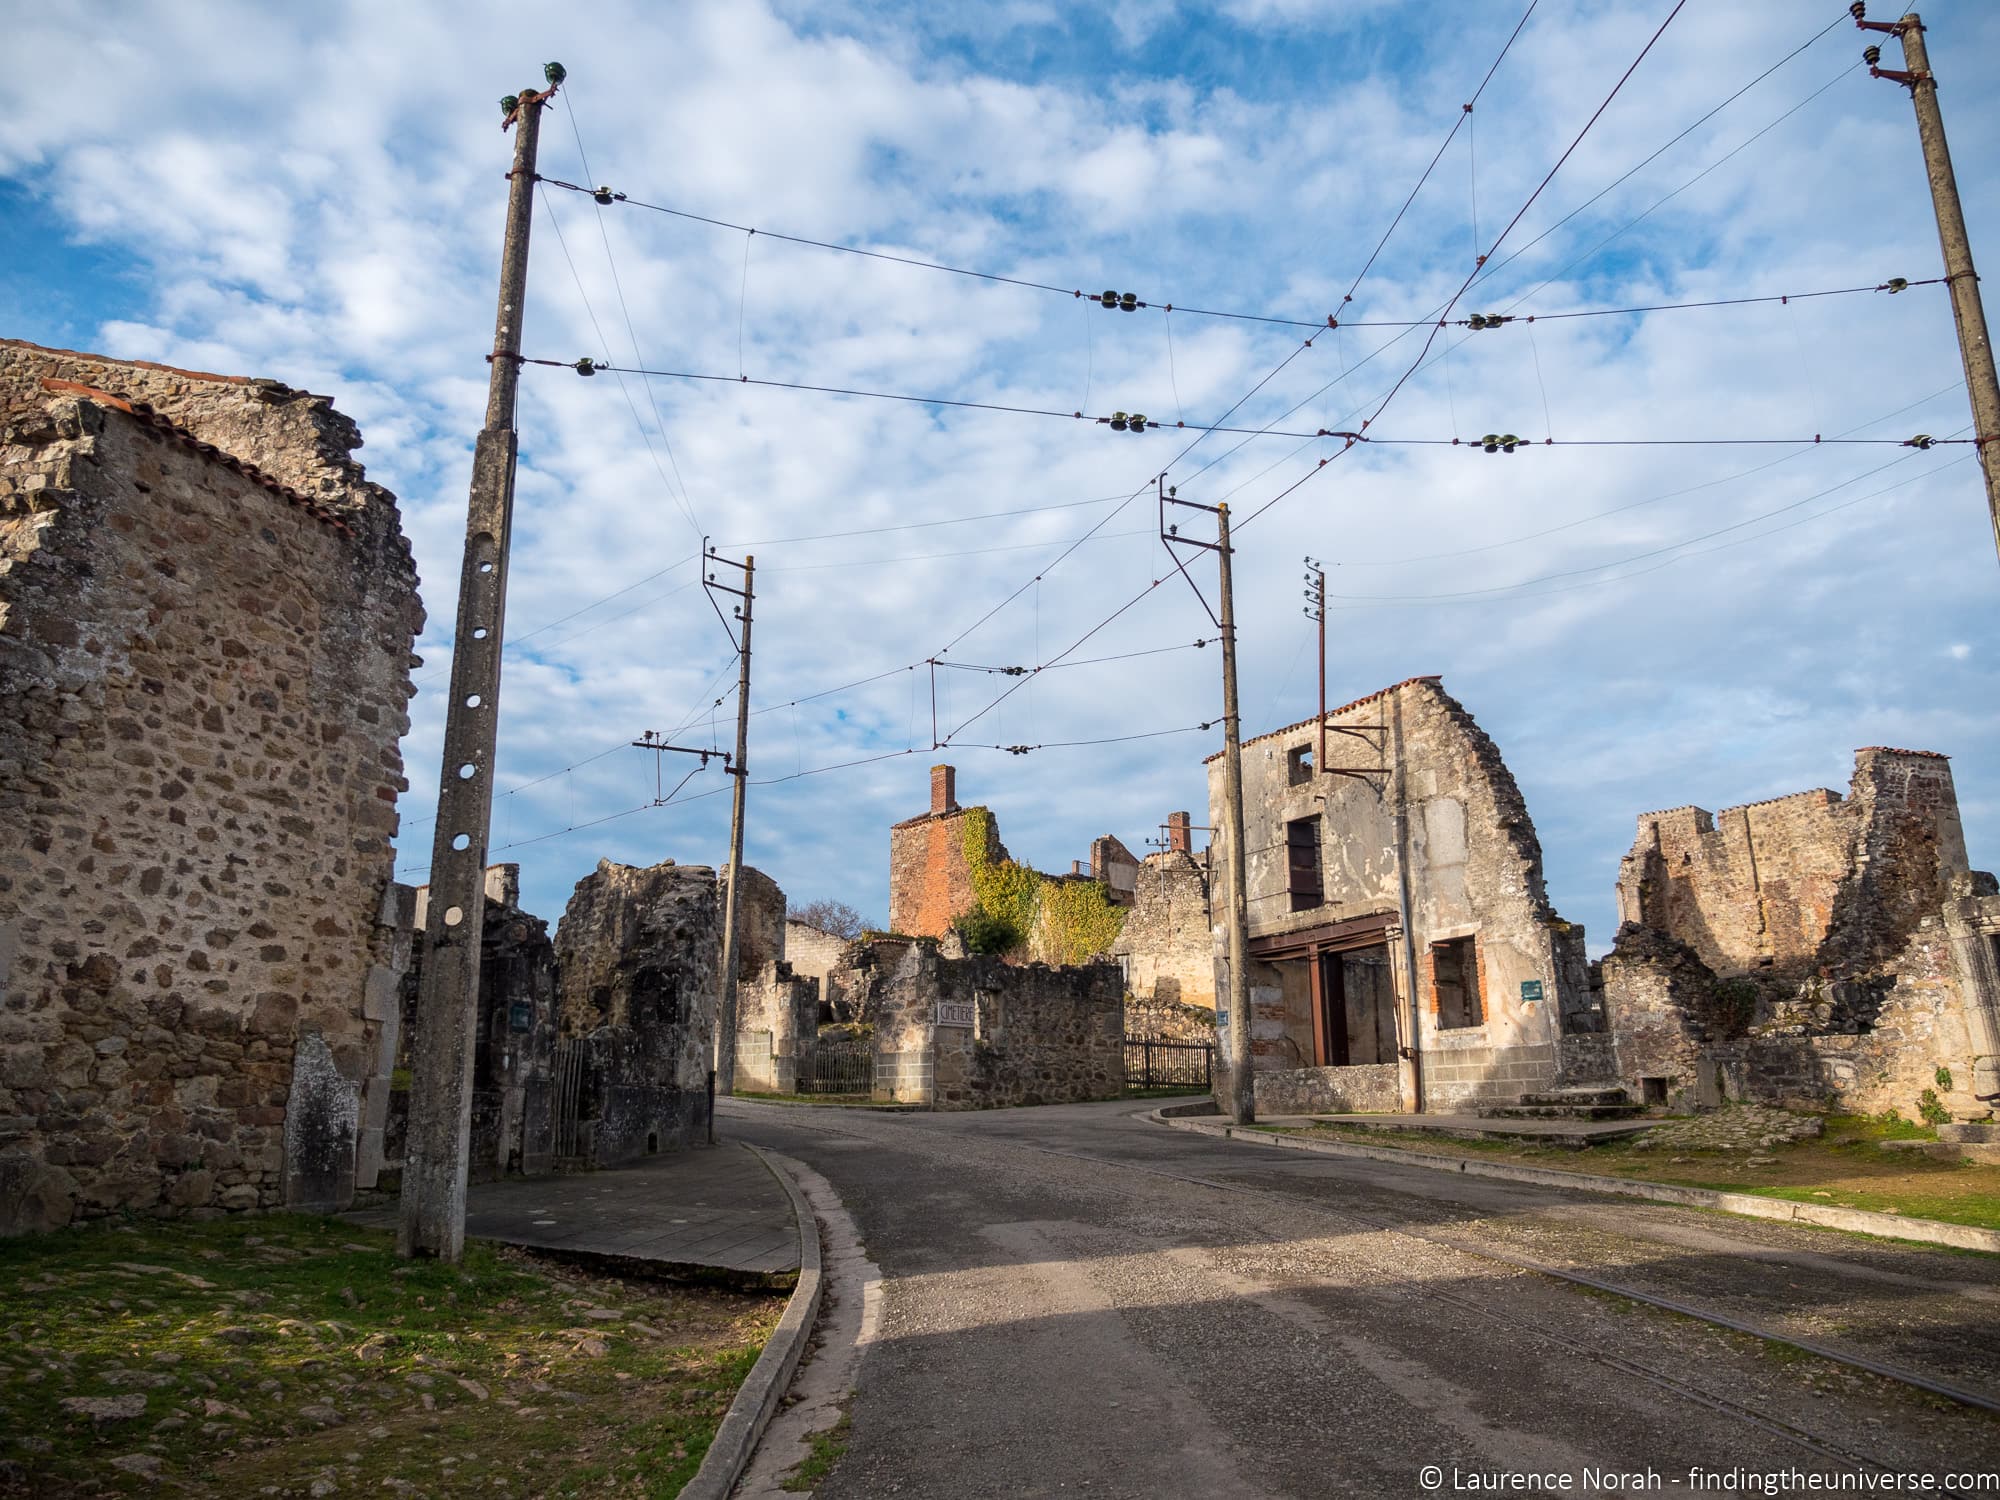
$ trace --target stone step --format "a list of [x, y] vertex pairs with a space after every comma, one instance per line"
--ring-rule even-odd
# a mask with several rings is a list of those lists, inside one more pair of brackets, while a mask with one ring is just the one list
[[1968, 1144], [2000, 1145], [2000, 1123], [1983, 1122], [1979, 1123], [1947, 1123], [1937, 1127], [1938, 1140]]
[[1509, 1119], [1580, 1120], [1593, 1121], [1627, 1119], [1641, 1114], [1641, 1106], [1626, 1102], [1617, 1104], [1565, 1104], [1561, 1105], [1531, 1104], [1486, 1107], [1479, 1112], [1486, 1118]]
[[1630, 1104], [1631, 1100], [1625, 1089], [1616, 1085], [1597, 1087], [1575, 1087], [1523, 1094], [1518, 1102], [1525, 1106], [1618, 1105]]

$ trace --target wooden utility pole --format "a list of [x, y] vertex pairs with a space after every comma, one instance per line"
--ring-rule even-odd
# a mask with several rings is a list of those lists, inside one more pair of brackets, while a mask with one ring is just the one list
[[1860, 29], [1893, 34], [1900, 39], [1906, 67], [1901, 71], [1879, 68], [1880, 49], [1871, 45], [1863, 51], [1872, 76], [1905, 84], [1911, 94], [1939, 232], [1944, 264], [1974, 422], [1974, 441], [1983, 475], [1996, 552], [2000, 555], [2000, 388], [1961, 205], [1919, 14], [1912, 12], [1893, 22], [1867, 22], [1864, 4], [1857, 2], [1850, 8]]
[[[719, 556], [713, 547], [705, 545], [705, 588], [736, 594], [742, 602], [733, 609], [741, 626], [736, 746], [729, 772], [734, 778], [729, 862], [727, 867], [721, 978], [718, 1003], [716, 1050], [716, 1092], [721, 1095], [733, 1095], [737, 1029], [740, 893], [747, 780], [747, 743], [751, 662], [751, 639], [754, 596], [754, 557], [747, 555], [740, 564]], [[740, 590], [718, 582], [709, 566], [715, 564], [737, 567], [742, 571], [743, 586]]]
[[413, 1039], [410, 1108], [398, 1242], [400, 1255], [458, 1261], [463, 1249], [473, 1068], [505, 602], [517, 445], [515, 410], [540, 116], [566, 74], [560, 63], [545, 64], [546, 91], [527, 90], [503, 100], [503, 128], [516, 127], [486, 415], [474, 452], [428, 899], [419, 1000]]
[[[1225, 743], [1224, 747], [1225, 813], [1222, 829], [1228, 852], [1227, 976], [1226, 1017], [1229, 1033], [1226, 1052], [1229, 1082], [1227, 1112], [1235, 1123], [1254, 1123], [1255, 1113], [1248, 973], [1247, 863], [1245, 845], [1241, 747], [1229, 518], [1226, 502], [1213, 507], [1180, 500], [1160, 482], [1160, 536], [1178, 568], [1207, 608], [1207, 602], [1173, 549], [1180, 544], [1217, 552], [1220, 572], [1219, 611], [1209, 611], [1222, 643]], [[1211, 512], [1217, 519], [1217, 539], [1214, 543], [1179, 535], [1178, 527], [1164, 520], [1168, 505]]]

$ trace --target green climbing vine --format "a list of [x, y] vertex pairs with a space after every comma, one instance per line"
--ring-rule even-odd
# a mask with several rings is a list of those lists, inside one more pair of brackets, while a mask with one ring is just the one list
[[974, 895], [974, 907], [957, 917], [955, 924], [971, 952], [995, 954], [1025, 954], [1033, 959], [1058, 964], [1076, 964], [1107, 951], [1122, 929], [1124, 910], [1110, 901], [1105, 887], [1097, 881], [1054, 880], [1011, 859], [992, 859], [993, 821], [989, 809], [975, 807], [964, 810], [961, 845]]

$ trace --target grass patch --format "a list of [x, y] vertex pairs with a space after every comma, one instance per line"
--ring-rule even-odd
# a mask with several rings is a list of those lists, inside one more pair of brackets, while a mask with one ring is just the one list
[[810, 1492], [826, 1479], [835, 1465], [847, 1450], [851, 1423], [850, 1413], [844, 1411], [832, 1428], [809, 1435], [810, 1453], [780, 1481], [780, 1487], [788, 1492]]
[[[1839, 1115], [1827, 1117], [1822, 1138], [1750, 1151], [1639, 1149], [1632, 1139], [1611, 1141], [1582, 1150], [1494, 1140], [1462, 1140], [1430, 1133], [1366, 1130], [1348, 1126], [1272, 1127], [1282, 1131], [1431, 1154], [1513, 1162], [1550, 1170], [1623, 1177], [1888, 1213], [2000, 1229], [2000, 1167], [1931, 1159], [1916, 1153], [1879, 1149], [1882, 1140], [1927, 1138], [1933, 1133], [1906, 1121]], [[1774, 1159], [1772, 1166], [1749, 1166], [1751, 1156]]]
[[674, 1495], [695, 1472], [734, 1394], [782, 1313], [783, 1297], [625, 1281], [551, 1266], [524, 1253], [474, 1244], [458, 1267], [396, 1260], [390, 1235], [323, 1218], [293, 1215], [199, 1222], [110, 1223], [0, 1243], [0, 1282], [11, 1294], [0, 1308], [0, 1493], [47, 1496], [171, 1489], [192, 1495], [307, 1495], [403, 1488], [434, 1496]]

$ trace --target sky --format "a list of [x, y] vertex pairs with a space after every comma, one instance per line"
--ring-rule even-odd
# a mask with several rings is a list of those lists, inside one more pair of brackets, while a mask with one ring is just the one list
[[[596, 861], [722, 863], [730, 803], [720, 765], [630, 747], [648, 729], [700, 748], [732, 743], [735, 655], [698, 573], [702, 539], [757, 564], [746, 856], [800, 901], [832, 897], [886, 919], [889, 824], [926, 809], [930, 764], [956, 764], [960, 801], [989, 804], [1015, 857], [1059, 871], [1108, 831], [1141, 853], [1171, 810], [1206, 811], [1202, 759], [1221, 744], [1217, 630], [1159, 541], [1155, 480], [1233, 513], [1245, 736], [1310, 717], [1318, 692], [1301, 559], [1327, 565], [1329, 702], [1434, 673], [1495, 739], [1528, 799], [1557, 909], [1608, 946], [1617, 868], [1641, 811], [1846, 787], [1857, 746], [1927, 748], [1951, 755], [1974, 866], [2000, 864], [2000, 573], [1972, 448], [1898, 444], [1971, 431], [1949, 306], [1938, 278], [1941, 254], [1907, 92], [1868, 76], [1844, 5], [1787, 0], [1537, 0], [1494, 0], [1132, 0], [1116, 6], [760, 0], [658, 6], [6, 5], [14, 99], [0, 118], [0, 335], [282, 381], [329, 394], [362, 425], [369, 476], [397, 493], [428, 609], [406, 758], [398, 878], [421, 883], [428, 863], [472, 443], [483, 414], [510, 150], [497, 100], [568, 68], [542, 129], [542, 176], [628, 195], [610, 206], [549, 183], [536, 196], [523, 353], [677, 376], [525, 367], [491, 859], [520, 862], [524, 904], [552, 921]], [[1924, 12], [1976, 256], [2000, 257], [2000, 9], [1942, 0]], [[752, 380], [982, 405], [806, 392]], [[1095, 421], [1117, 410], [1151, 418], [1143, 433]], [[1109, 288], [1146, 302], [1128, 313], [1092, 300]], [[1513, 453], [1482, 451], [1486, 432], [1526, 438]], [[1187, 564], [1212, 605], [1215, 561]]]

